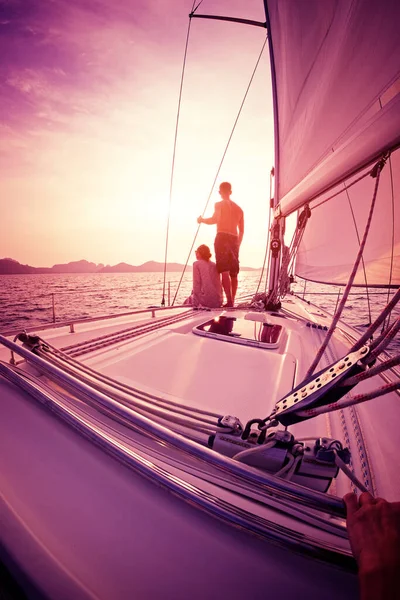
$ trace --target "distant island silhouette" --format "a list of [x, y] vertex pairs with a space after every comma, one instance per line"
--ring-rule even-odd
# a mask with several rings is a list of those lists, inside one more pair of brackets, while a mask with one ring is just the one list
[[[103, 273], [122, 273], [145, 272], [164, 272], [164, 263], [149, 261], [141, 265], [136, 266], [121, 262], [113, 266], [93, 263], [86, 260], [75, 261], [64, 264], [57, 264], [50, 267], [33, 267], [28, 265], [24, 265], [13, 259], [9, 258], [0, 259], [0, 275], [23, 274], [43, 274], [47, 273], [51, 274], [66, 273], [84, 274]], [[184, 265], [177, 263], [167, 263], [167, 272], [183, 272]], [[250, 267], [241, 267], [241, 271], [255, 271], [259, 269]], [[188, 265], [187, 270], [192, 271], [192, 266]]]

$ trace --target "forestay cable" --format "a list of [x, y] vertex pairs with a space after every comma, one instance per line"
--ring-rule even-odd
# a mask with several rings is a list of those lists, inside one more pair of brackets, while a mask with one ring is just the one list
[[[167, 222], [166, 232], [165, 255], [164, 264], [163, 287], [161, 305], [165, 307], [165, 297], [166, 277], [167, 259], [169, 235], [170, 211], [171, 213], [172, 194], [175, 165], [175, 161], [177, 142], [177, 138], [180, 115], [181, 101], [182, 97], [183, 85], [186, 63], [187, 53], [190, 33], [191, 19], [189, 17], [189, 21], [186, 39], [180, 86], [178, 105], [176, 122], [174, 140], [172, 163], [171, 172], [170, 185], [169, 200]], [[192, 7], [192, 13], [195, 9], [195, 0]]]

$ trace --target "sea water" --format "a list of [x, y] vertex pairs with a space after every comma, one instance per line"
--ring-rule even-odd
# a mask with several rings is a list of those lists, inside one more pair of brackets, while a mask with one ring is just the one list
[[[0, 332], [28, 328], [69, 319], [80, 319], [122, 313], [152, 306], [160, 306], [163, 298], [166, 306], [182, 304], [190, 294], [192, 287], [192, 272], [185, 273], [181, 280], [180, 272], [167, 273], [165, 281], [163, 273], [124, 273], [0, 275]], [[369, 322], [378, 316], [380, 310], [386, 306], [389, 294], [384, 290], [370, 290], [368, 299], [366, 290], [361, 287], [352, 291], [348, 299], [343, 315], [345, 321], [363, 331]], [[339, 291], [343, 294], [343, 288], [300, 281], [292, 285], [292, 291], [331, 313], [335, 311], [338, 300]], [[265, 291], [265, 280], [260, 271], [242, 271], [239, 275], [238, 299], [252, 296], [257, 290], [261, 292]], [[396, 339], [393, 345], [400, 350], [400, 340]], [[400, 314], [400, 306], [396, 313]]]

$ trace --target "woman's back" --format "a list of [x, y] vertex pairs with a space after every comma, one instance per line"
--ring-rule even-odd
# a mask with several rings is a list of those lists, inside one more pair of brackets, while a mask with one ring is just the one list
[[215, 263], [209, 260], [200, 259], [194, 262], [193, 267], [193, 306], [197, 306], [201, 305], [207, 307], [213, 308], [222, 306], [222, 291], [220, 277], [217, 271]]

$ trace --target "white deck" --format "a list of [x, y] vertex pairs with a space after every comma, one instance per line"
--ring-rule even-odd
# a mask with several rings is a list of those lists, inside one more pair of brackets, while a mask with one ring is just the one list
[[[268, 580], [268, 592], [280, 597], [287, 597], [294, 592], [300, 597], [318, 597], [320, 589], [325, 589], [324, 597], [333, 600], [337, 598], [354, 598], [356, 593], [355, 577], [321, 564], [316, 570], [313, 562], [223, 523], [196, 509], [125, 468], [42, 409], [15, 394], [10, 394], [3, 405], [2, 434], [0, 438], [2, 505], [2, 540], [11, 554], [23, 562], [33, 582], [41, 587], [50, 598], [65, 600], [84, 598], [118, 599], [135, 598], [157, 598], [197, 599], [226, 597], [240, 599], [248, 590], [249, 583], [262, 590]], [[283, 574], [292, 573], [290, 579]]]
[[[240, 598], [248, 591], [248, 584], [264, 586], [268, 580], [268, 591], [284, 598], [295, 591], [298, 597], [318, 597], [323, 589], [325, 598], [355, 598], [355, 577], [300, 556], [220, 521], [117, 462], [11, 384], [0, 382], [2, 392], [0, 434], [0, 465], [3, 544], [19, 564], [28, 565], [28, 577], [52, 598], [214, 598], [220, 597], [221, 585], [225, 597]], [[222, 311], [193, 313], [191, 318], [109, 346], [103, 345], [79, 357], [81, 363], [128, 385], [190, 407], [238, 416], [244, 424], [249, 418], [266, 418], [276, 402], [302, 380], [325, 332], [307, 326], [307, 321], [325, 326], [326, 314], [302, 306], [295, 318], [267, 317], [285, 327], [277, 349], [255, 348], [193, 334], [192, 328]], [[65, 395], [66, 405], [126, 452], [137, 456], [148, 465], [168, 471], [173, 480], [186, 482], [184, 487], [237, 506], [237, 510], [250, 512], [277, 525], [348, 549], [347, 541], [290, 516], [291, 512], [278, 511], [272, 499], [268, 507], [221, 489], [216, 480], [198, 477], [197, 462], [186, 462], [154, 440], [149, 447], [136, 432]], [[394, 394], [356, 408], [363, 440], [367, 445], [374, 486], [389, 499], [399, 493], [393, 456], [398, 434], [392, 412], [398, 410], [398, 397]], [[296, 437], [335, 437], [351, 445], [354, 468], [359, 476], [362, 471], [363, 455], [350, 413], [344, 411], [311, 419], [290, 428]], [[154, 324], [159, 320], [140, 316], [80, 325], [71, 334], [68, 327], [40, 332], [41, 337], [60, 349], [145, 323]], [[325, 366], [346, 353], [346, 337], [339, 332], [320, 366]], [[350, 489], [349, 480], [341, 473], [329, 491], [340, 496]], [[10, 351], [1, 348], [0, 359], [9, 362]], [[389, 458], [388, 469], [382, 469], [382, 455]], [[248, 311], [231, 311], [236, 317], [244, 317]], [[290, 311], [298, 307], [290, 302]], [[371, 422], [371, 415], [380, 422]]]

